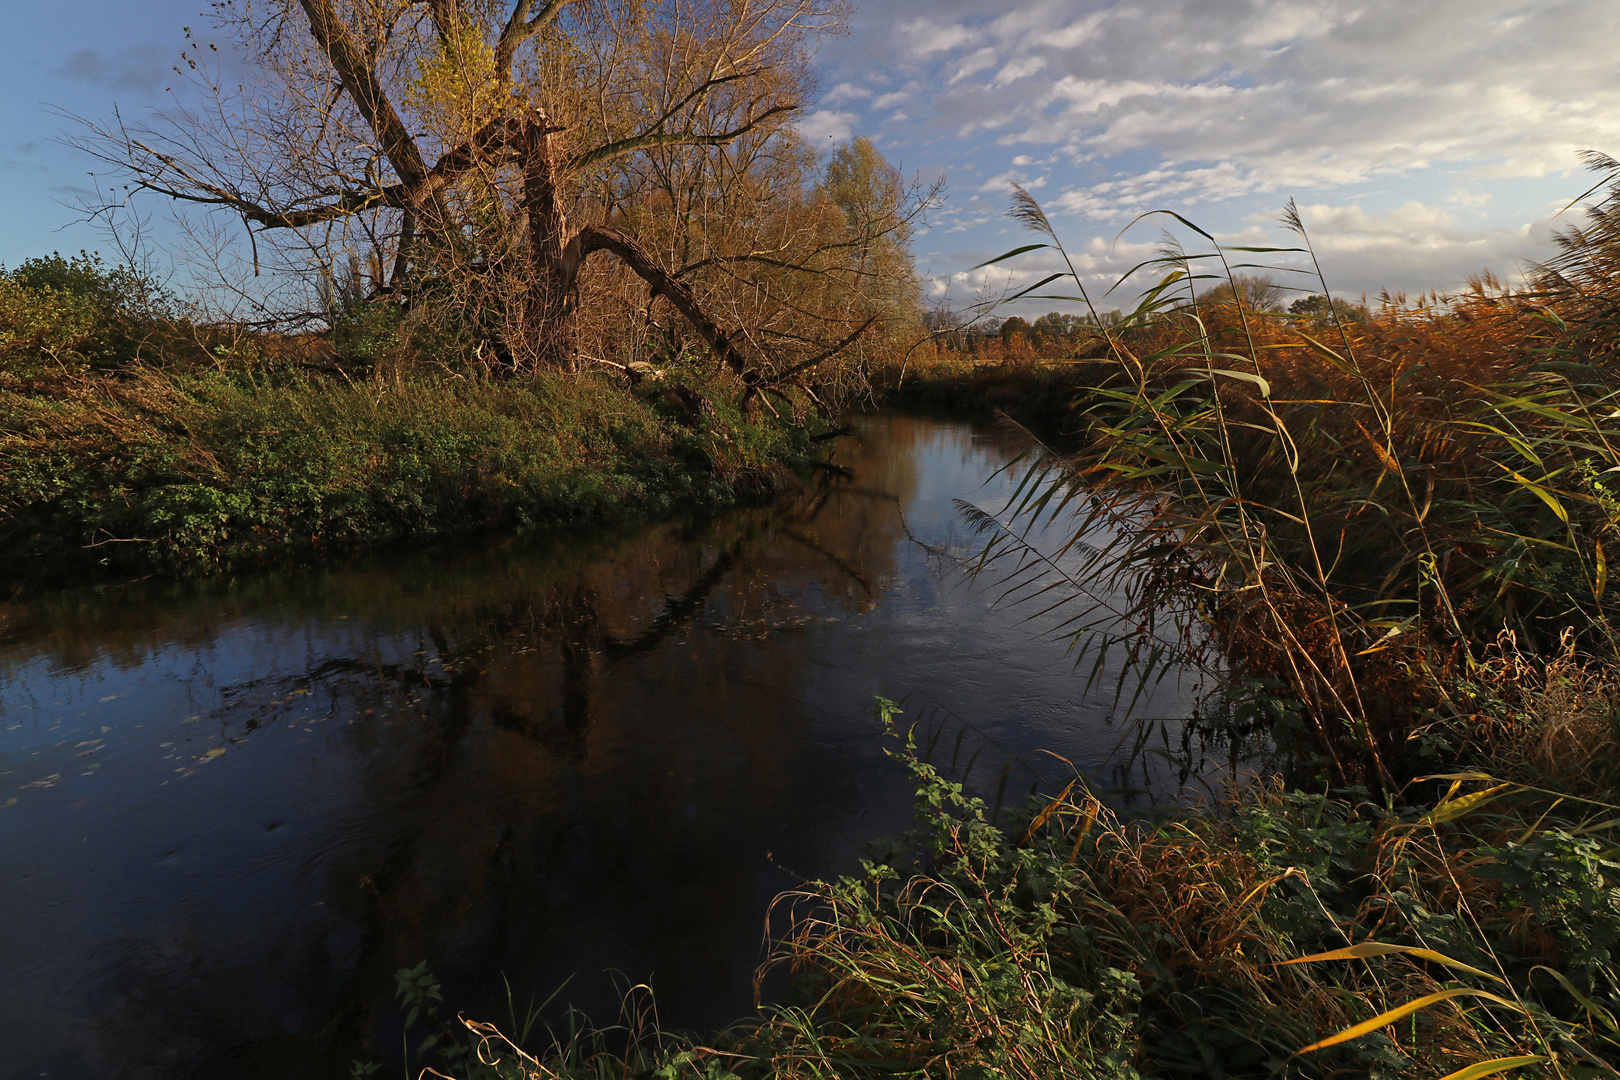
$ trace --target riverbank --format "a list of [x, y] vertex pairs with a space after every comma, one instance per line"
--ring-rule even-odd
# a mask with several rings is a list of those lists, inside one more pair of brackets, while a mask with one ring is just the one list
[[[658, 1030], [645, 994], [628, 997], [619, 1027], [595, 1028], [582, 1016], [548, 1033], [535, 1023], [443, 1023], [447, 1038], [419, 1055], [457, 1078], [566, 1078], [623, 1075], [704, 1078], [1047, 1078], [1431, 1076], [1462, 1080], [1508, 1073], [1532, 1077], [1609, 1076], [1616, 1057], [1614, 951], [1620, 939], [1612, 842], [1614, 804], [1466, 772], [1424, 801], [1372, 800], [1364, 789], [1308, 793], [1270, 782], [1159, 824], [1123, 821], [1080, 785], [999, 820], [900, 738], [895, 750], [916, 779], [920, 830], [876, 850], [864, 873], [807, 885], [777, 901], [794, 914], [793, 931], [770, 961], [800, 977], [799, 995], [725, 1031], [698, 1036]], [[1588, 719], [1620, 702], [1612, 684], [1583, 703]], [[402, 997], [436, 1025], [440, 1018], [417, 985]], [[523, 1030], [528, 1057], [506, 1036]]]
[[718, 508], [780, 492], [813, 454], [810, 432], [765, 416], [746, 418], [727, 403], [736, 396], [695, 384], [634, 394], [609, 375], [540, 375], [503, 381], [424, 375], [396, 382], [362, 381], [290, 370], [177, 373], [134, 365], [119, 372], [0, 381], [0, 551], [14, 574], [109, 569], [190, 573], [311, 553], [339, 553], [397, 540], [492, 530], [530, 531]]
[[889, 405], [987, 418], [1002, 413], [1023, 424], [1045, 429], [1060, 429], [1072, 425], [1087, 387], [1096, 384], [1101, 373], [1096, 363], [1058, 356], [1041, 357], [1028, 353], [1008, 355], [999, 350], [987, 356], [931, 347], [917, 352], [905, 365], [880, 369], [873, 377], [879, 398]]

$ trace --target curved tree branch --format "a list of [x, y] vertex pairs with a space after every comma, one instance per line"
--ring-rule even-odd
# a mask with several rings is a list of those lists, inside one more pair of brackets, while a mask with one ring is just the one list
[[646, 249], [624, 234], [602, 226], [584, 226], [568, 245], [565, 260], [574, 273], [594, 251], [605, 250], [618, 257], [649, 285], [653, 292], [663, 296], [673, 305], [704, 340], [716, 357], [751, 385], [755, 374], [735, 342], [704, 312], [689, 288], [660, 267]]
[[525, 42], [545, 29], [572, 0], [546, 0], [540, 11], [531, 18], [532, 0], [519, 0], [508, 19], [497, 42], [495, 53], [495, 78], [502, 83], [510, 82], [510, 69], [517, 49]]

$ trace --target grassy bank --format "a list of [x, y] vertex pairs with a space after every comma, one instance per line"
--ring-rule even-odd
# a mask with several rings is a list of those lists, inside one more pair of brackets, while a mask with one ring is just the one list
[[879, 399], [892, 405], [984, 417], [1004, 414], [1021, 423], [1040, 428], [1072, 426], [1076, 403], [1089, 380], [1087, 366], [1073, 363], [1074, 356], [1036, 354], [1028, 350], [1011, 351], [991, 347], [974, 352], [937, 346], [926, 346], [914, 351], [904, 364], [881, 369], [873, 377]]
[[288, 371], [171, 372], [146, 366], [48, 381], [0, 380], [0, 549], [11, 566], [95, 566], [187, 572], [310, 551], [342, 551], [393, 540], [492, 529], [532, 529], [715, 507], [768, 494], [789, 481], [812, 447], [805, 433], [770, 419], [746, 419], [725, 406], [725, 396], [687, 387], [703, 400], [694, 417], [664, 393], [633, 394], [605, 377], [545, 375], [500, 382], [423, 375], [393, 384]]
[[687, 358], [668, 368], [592, 365], [582, 373], [504, 368], [430, 335], [422, 341], [402, 335], [385, 300], [334, 310], [326, 333], [282, 335], [231, 323], [201, 322], [144, 275], [83, 255], [32, 259], [0, 277], [0, 553], [12, 573], [35, 577], [51, 569], [192, 572], [292, 556], [322, 555], [398, 540], [489, 530], [529, 530], [716, 508], [780, 491], [812, 456], [815, 413], [792, 387], [741, 411], [741, 385], [709, 362]]
[[[798, 1005], [769, 1007], [752, 1021], [701, 1038], [658, 1030], [646, 995], [631, 995], [620, 1025], [600, 1028], [578, 1017], [551, 1030], [529, 1021], [418, 1026], [443, 1034], [418, 1055], [450, 1075], [481, 1080], [566, 1077], [817, 1078], [984, 1078], [1335, 1077], [1611, 1077], [1620, 1054], [1614, 952], [1620, 944], [1612, 802], [1579, 799], [1557, 789], [1463, 778], [1417, 805], [1361, 790], [1300, 791], [1274, 781], [1160, 825], [1123, 822], [1079, 785], [1001, 821], [900, 743], [918, 787], [919, 831], [875, 850], [864, 874], [812, 885], [779, 900], [796, 918], [775, 959], [801, 977]], [[1607, 723], [1620, 699], [1613, 685], [1581, 706], [1587, 719]], [[1568, 700], [1539, 702], [1573, 719]], [[1612, 736], [1596, 749], [1603, 756], [1620, 750]]]

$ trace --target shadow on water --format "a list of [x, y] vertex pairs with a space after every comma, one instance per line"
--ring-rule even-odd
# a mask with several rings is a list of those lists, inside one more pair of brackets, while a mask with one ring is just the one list
[[[503, 980], [542, 997], [571, 974], [567, 998], [588, 1012], [612, 1015], [623, 978], [652, 981], [666, 1025], [711, 1028], [748, 1012], [770, 898], [801, 879], [855, 869], [863, 842], [907, 828], [912, 795], [871, 717], [876, 695], [910, 699], [938, 754], [951, 753], [982, 787], [1021, 797], [1006, 765], [1049, 749], [1105, 782], [1117, 706], [1107, 689], [1086, 690], [1048, 626], [993, 604], [995, 591], [965, 579], [954, 554], [967, 550], [952, 498], [994, 507], [1010, 491], [1009, 452], [992, 434], [960, 424], [890, 415], [864, 418], [828, 469], [780, 505], [583, 541], [473, 543], [389, 555], [326, 572], [267, 573], [188, 584], [140, 583], [46, 594], [0, 606], [0, 946], [8, 978], [0, 994], [6, 1077], [343, 1075], [351, 1057], [388, 1053], [397, 1042], [392, 972], [427, 958], [456, 1008], [485, 1017], [504, 1014]], [[1192, 689], [1169, 681], [1149, 696], [1151, 710], [1186, 716]]]

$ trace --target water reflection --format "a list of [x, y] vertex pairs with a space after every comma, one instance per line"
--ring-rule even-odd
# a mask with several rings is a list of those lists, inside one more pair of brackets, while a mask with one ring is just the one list
[[[451, 546], [321, 573], [259, 574], [183, 586], [146, 582], [38, 596], [0, 608], [0, 954], [11, 977], [0, 991], [0, 1036], [12, 1050], [5, 1076], [341, 1075], [352, 1057], [393, 1046], [392, 971], [427, 958], [457, 1006], [495, 1016], [503, 973], [520, 992], [547, 992], [572, 973], [567, 996], [585, 1009], [611, 1013], [618, 1000], [612, 970], [656, 986], [665, 1022], [702, 1028], [746, 1012], [769, 898], [798, 879], [852, 869], [862, 841], [906, 827], [911, 795], [869, 718], [875, 694], [943, 702], [1010, 755], [1045, 746], [1096, 769], [1112, 744], [1110, 693], [1085, 694], [1057, 645], [930, 555], [957, 540], [954, 496], [994, 507], [1011, 484], [997, 440], [958, 424], [883, 415], [840, 444], [838, 466], [779, 506], [589, 541]], [[1155, 707], [1185, 706], [1170, 686]]]

